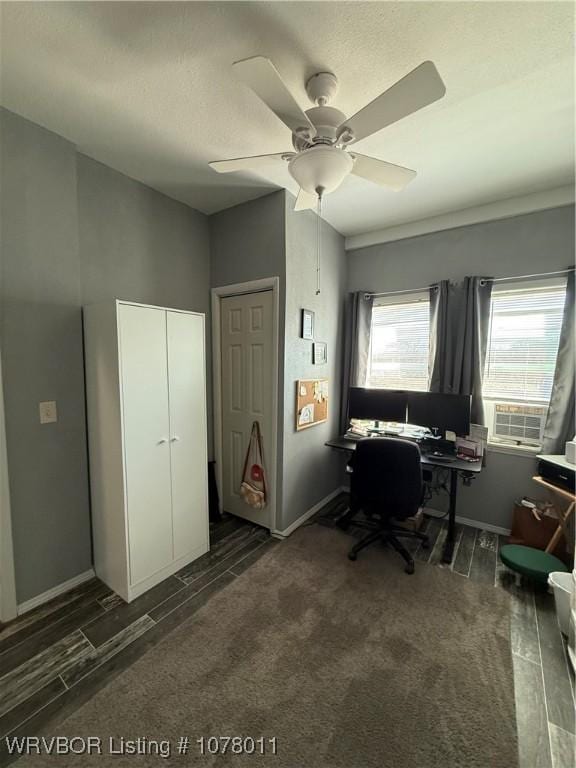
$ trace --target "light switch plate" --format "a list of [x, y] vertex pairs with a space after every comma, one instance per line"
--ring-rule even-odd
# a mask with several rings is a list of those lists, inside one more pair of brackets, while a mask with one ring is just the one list
[[55, 401], [45, 401], [39, 403], [40, 424], [44, 424], [57, 422], [57, 407]]

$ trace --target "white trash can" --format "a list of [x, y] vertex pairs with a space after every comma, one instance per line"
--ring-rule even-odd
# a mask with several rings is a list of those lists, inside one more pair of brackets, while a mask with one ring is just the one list
[[569, 633], [570, 609], [571, 596], [574, 583], [573, 577], [571, 573], [561, 572], [551, 572], [548, 578], [548, 584], [553, 588], [558, 622], [562, 633], [567, 636]]

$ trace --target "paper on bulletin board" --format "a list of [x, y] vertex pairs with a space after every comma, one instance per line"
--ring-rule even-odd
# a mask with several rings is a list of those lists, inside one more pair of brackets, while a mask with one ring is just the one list
[[310, 424], [314, 422], [314, 404], [308, 404], [303, 406], [299, 414], [299, 425]]

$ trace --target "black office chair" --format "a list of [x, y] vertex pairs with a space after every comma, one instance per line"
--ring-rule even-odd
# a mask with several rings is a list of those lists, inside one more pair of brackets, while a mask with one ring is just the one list
[[[351, 471], [351, 496], [350, 513], [346, 517], [344, 528], [354, 520], [354, 525], [368, 529], [370, 533], [353, 546], [348, 555], [350, 560], [356, 560], [359, 552], [374, 542], [379, 540], [392, 546], [406, 561], [405, 571], [409, 574], [414, 573], [414, 561], [412, 556], [397, 538], [415, 538], [420, 540], [424, 548], [428, 548], [428, 538], [425, 534], [404, 528], [394, 523], [411, 517], [417, 513], [423, 497], [423, 484], [419, 449], [416, 444], [406, 440], [391, 438], [367, 438], [359, 441], [355, 451], [348, 464]], [[355, 518], [361, 511], [366, 519], [358, 522]]]

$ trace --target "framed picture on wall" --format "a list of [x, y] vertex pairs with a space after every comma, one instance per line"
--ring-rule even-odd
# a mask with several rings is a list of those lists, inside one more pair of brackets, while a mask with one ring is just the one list
[[301, 309], [301, 336], [303, 339], [312, 340], [314, 339], [314, 312], [306, 309]]
[[324, 342], [315, 342], [313, 345], [313, 364], [318, 365], [322, 365], [327, 363], [327, 344]]

